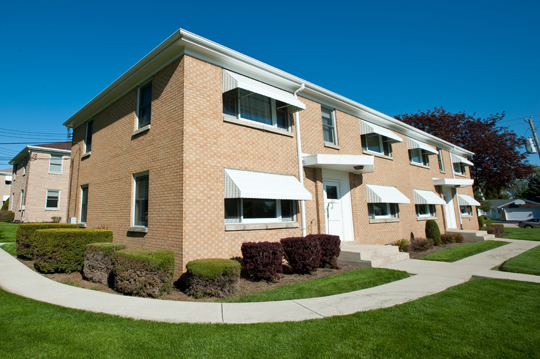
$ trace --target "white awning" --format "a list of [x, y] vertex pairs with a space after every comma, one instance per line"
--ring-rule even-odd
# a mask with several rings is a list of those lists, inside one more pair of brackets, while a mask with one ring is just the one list
[[319, 154], [309, 155], [303, 157], [303, 165], [307, 167], [324, 168], [333, 170], [349, 172], [357, 174], [374, 172], [374, 157], [365, 155], [341, 155]]
[[234, 89], [239, 88], [265, 96], [284, 102], [294, 107], [293, 111], [304, 110], [306, 106], [292, 94], [283, 90], [271, 86], [239, 74], [223, 70], [222, 92], [224, 93]]
[[433, 148], [429, 145], [411, 138], [407, 137], [407, 141], [408, 149], [415, 149], [419, 148], [431, 154], [437, 155], [438, 154], [437, 150]]
[[417, 189], [413, 190], [414, 194], [415, 205], [416, 204], [423, 204], [438, 205], [442, 205], [446, 204], [446, 202], [436, 194], [434, 192], [426, 190], [415, 190]]
[[440, 186], [457, 187], [457, 188], [461, 187], [465, 187], [472, 186], [475, 180], [471, 179], [459, 179], [445, 178], [441, 179], [433, 178], [433, 184], [436, 186]]
[[410, 203], [410, 200], [403, 194], [399, 190], [392, 186], [366, 184], [367, 198], [367, 203]]
[[12, 175], [7, 175], [9, 176], [5, 176], [5, 181], [12, 181]]
[[391, 131], [380, 126], [367, 122], [363, 120], [360, 120], [360, 133], [363, 135], [374, 133], [378, 134], [389, 139], [393, 142], [402, 142], [402, 139]]
[[463, 194], [458, 194], [458, 202], [460, 206], [480, 206], [481, 204], [473, 198], [471, 196]]
[[456, 155], [452, 154], [452, 162], [455, 163], [462, 163], [465, 165], [470, 166], [474, 166], [474, 164], [470, 161], [463, 157]]
[[270, 173], [225, 168], [224, 172], [225, 182], [225, 198], [244, 198], [267, 199], [300, 200], [311, 200], [312, 196], [300, 183], [294, 176]]

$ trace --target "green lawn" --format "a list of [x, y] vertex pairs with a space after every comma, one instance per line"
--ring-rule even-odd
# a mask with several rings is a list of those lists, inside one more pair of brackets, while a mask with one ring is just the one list
[[519, 273], [536, 275], [540, 275], [540, 246], [538, 246], [508, 260], [499, 267], [499, 270], [503, 271]]
[[408, 272], [379, 268], [367, 268], [369, 269], [355, 270], [331, 276], [310, 281], [285, 286], [255, 294], [241, 299], [240, 302], [257, 302], [287, 300], [317, 297], [332, 295], [364, 289], [380, 285], [409, 277]]
[[16, 243], [12, 242], [14, 243], [7, 243], [1, 246], [0, 247], [1, 248], [13, 256], [16, 256]]
[[18, 224], [0, 222], [0, 242], [15, 242], [16, 240], [16, 233], [18, 225]]
[[506, 228], [505, 226], [505, 232], [509, 233], [503, 238], [513, 239], [526, 240], [540, 241], [540, 228]]
[[350, 315], [301, 322], [242, 325], [170, 324], [128, 319], [102, 314], [62, 308], [0, 291], [0, 312], [2, 316], [0, 323], [0, 357], [9, 358], [224, 358], [488, 358], [540, 358], [540, 321], [536, 320], [539, 310], [540, 284], [492, 279], [474, 279], [440, 293], [398, 306]]
[[496, 248], [509, 243], [510, 242], [496, 241], [482, 241], [480, 242], [476, 242], [465, 244], [458, 246], [439, 251], [420, 258], [418, 259], [437, 261], [452, 262], [489, 250]]

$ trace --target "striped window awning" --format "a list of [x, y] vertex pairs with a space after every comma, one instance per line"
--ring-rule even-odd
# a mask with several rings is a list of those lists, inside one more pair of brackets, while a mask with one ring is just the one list
[[367, 203], [410, 203], [410, 200], [396, 188], [392, 186], [366, 184], [367, 198]]
[[387, 138], [393, 142], [401, 142], [403, 141], [399, 136], [395, 134], [391, 131], [380, 126], [367, 122], [363, 120], [360, 120], [360, 131], [362, 135], [371, 134], [371, 133], [375, 133]]
[[458, 202], [460, 206], [480, 206], [481, 204], [473, 198], [471, 196], [462, 194], [458, 194]]
[[474, 166], [474, 163], [473, 163], [467, 159], [463, 157], [456, 155], [452, 154], [452, 162], [455, 163], [462, 163], [467, 166]]
[[431, 191], [425, 190], [415, 190], [417, 189], [413, 190], [414, 194], [414, 195], [415, 204], [419, 205], [422, 204], [439, 205], [443, 205], [447, 203], [435, 193]]
[[438, 151], [429, 145], [411, 138], [407, 137], [407, 142], [408, 148], [409, 150], [418, 148], [430, 154], [437, 155]]

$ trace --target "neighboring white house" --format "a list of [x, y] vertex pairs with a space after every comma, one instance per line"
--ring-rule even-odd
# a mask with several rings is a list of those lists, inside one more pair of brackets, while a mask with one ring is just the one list
[[484, 214], [493, 219], [513, 221], [526, 220], [536, 218], [540, 218], [540, 203], [528, 200], [520, 199], [500, 199], [496, 200], [487, 200], [487, 202], [491, 203], [491, 210]]
[[2, 205], [10, 198], [11, 190], [12, 174], [12, 170], [13, 169], [10, 168], [6, 169], [0, 170], [0, 197], [2, 201]]

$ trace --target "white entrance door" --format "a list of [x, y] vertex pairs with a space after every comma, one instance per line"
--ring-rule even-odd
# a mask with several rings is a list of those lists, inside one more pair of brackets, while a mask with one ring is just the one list
[[340, 237], [343, 241], [344, 236], [343, 233], [343, 223], [341, 193], [340, 182], [326, 180], [323, 182], [324, 188], [324, 199], [325, 211], [327, 234], [336, 235]]
[[446, 187], [443, 187], [443, 193], [446, 204], [444, 207], [445, 211], [445, 214], [447, 229], [456, 228], [457, 228], [453, 199], [451, 187]]

